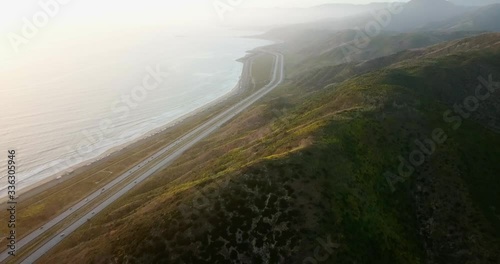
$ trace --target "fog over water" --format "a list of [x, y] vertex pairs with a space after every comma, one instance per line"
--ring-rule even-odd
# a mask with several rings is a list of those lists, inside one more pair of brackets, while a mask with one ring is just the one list
[[[32, 184], [51, 176], [63, 169], [97, 157], [112, 148], [134, 140], [157, 128], [164, 126], [184, 115], [230, 92], [238, 82], [243, 64], [235, 60], [244, 56], [247, 51], [270, 43], [262, 40], [243, 38], [237, 36], [253, 34], [251, 32], [207, 31], [202, 35], [188, 32], [179, 33], [154, 29], [104, 32], [52, 39], [12, 58], [4, 59], [0, 65], [0, 78], [3, 106], [0, 123], [1, 149], [16, 149], [18, 188]], [[6, 166], [0, 166], [1, 181], [5, 181]], [[151, 89], [139, 89], [146, 77]], [[6, 155], [0, 155], [0, 164], [6, 164]], [[0, 195], [5, 195], [4, 183]]]

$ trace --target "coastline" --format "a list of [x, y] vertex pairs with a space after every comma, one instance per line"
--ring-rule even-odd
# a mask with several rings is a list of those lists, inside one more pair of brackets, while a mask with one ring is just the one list
[[[48, 190], [56, 186], [65, 181], [76, 177], [85, 171], [90, 167], [99, 165], [105, 163], [126, 152], [130, 149], [149, 142], [154, 142], [156, 138], [163, 137], [181, 124], [199, 116], [204, 113], [212, 109], [222, 105], [230, 99], [244, 92], [248, 88], [246, 87], [250, 82], [250, 70], [254, 56], [260, 53], [259, 51], [263, 46], [248, 51], [244, 57], [235, 60], [243, 64], [242, 72], [238, 81], [234, 88], [224, 95], [204, 105], [189, 112], [165, 125], [147, 132], [142, 136], [132, 141], [113, 147], [97, 157], [84, 161], [58, 173], [16, 191], [18, 198], [22, 197], [24, 199], [29, 198]], [[7, 203], [7, 197], [0, 197], [0, 204]]]

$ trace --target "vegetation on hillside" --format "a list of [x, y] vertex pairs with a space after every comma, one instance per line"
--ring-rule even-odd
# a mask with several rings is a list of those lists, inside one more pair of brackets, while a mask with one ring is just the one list
[[[477, 96], [478, 77], [500, 81], [500, 37], [494, 33], [419, 50], [395, 56], [362, 72], [345, 74], [340, 79], [335, 71], [324, 71], [321, 84], [314, 83], [318, 76], [293, 78], [251, 109], [195, 148], [158, 176], [142, 185], [57, 247], [57, 252], [44, 256], [44, 262], [91, 259], [95, 263], [300, 263], [313, 259], [320, 263], [498, 263], [500, 248], [500, 162], [500, 136], [495, 129], [499, 117], [500, 91], [491, 90], [489, 98], [478, 101], [478, 106], [467, 118], [454, 112], [455, 104], [462, 104], [470, 96]], [[414, 151], [423, 152], [423, 161], [415, 158]]]

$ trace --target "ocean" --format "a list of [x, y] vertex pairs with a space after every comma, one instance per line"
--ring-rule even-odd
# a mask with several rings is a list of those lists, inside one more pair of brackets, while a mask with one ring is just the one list
[[0, 116], [0, 148], [4, 153], [0, 158], [0, 183], [0, 198], [6, 195], [7, 177], [7, 150], [16, 150], [17, 189], [23, 189], [77, 165], [84, 165], [117, 147], [132, 142], [229, 93], [237, 84], [244, 65], [236, 60], [246, 55], [246, 51], [269, 44], [269, 41], [239, 37], [247, 34], [240, 32], [205, 34], [179, 34], [158, 30], [141, 30], [129, 32], [103, 32], [75, 37], [62, 38], [30, 47], [28, 51], [0, 62], [0, 89], [3, 107]]

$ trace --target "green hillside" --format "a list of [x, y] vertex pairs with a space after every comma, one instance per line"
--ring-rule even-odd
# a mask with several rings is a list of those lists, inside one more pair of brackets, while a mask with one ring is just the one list
[[453, 31], [470, 30], [491, 31], [496, 32], [500, 31], [500, 4], [492, 4], [467, 13], [463, 15], [444, 20], [430, 25], [425, 28], [430, 30]]
[[[288, 41], [283, 46], [283, 50], [287, 56], [290, 74], [302, 76], [303, 70], [320, 69], [324, 69], [328, 66], [335, 66], [340, 64], [362, 62], [391, 55], [411, 49], [423, 48], [432, 45], [448, 41], [460, 39], [480, 34], [480, 32], [474, 31], [466, 31], [445, 33], [441, 32], [420, 32], [404, 33], [384, 32], [372, 38], [368, 37], [360, 37], [360, 31], [351, 30], [338, 32], [307, 30], [297, 32], [292, 36], [288, 35], [285, 39]], [[276, 31], [276, 37], [281, 36]]]
[[[322, 88], [329, 84], [341, 82], [351, 77], [383, 68], [401, 62], [409, 61], [421, 58], [431, 58], [474, 50], [477, 51], [487, 48], [494, 52], [500, 51], [499, 48], [498, 38], [500, 38], [500, 34], [496, 33], [481, 34], [476, 37], [464, 38], [437, 44], [426, 48], [417, 48], [407, 49], [397, 52], [395, 49], [390, 55], [382, 57], [378, 56], [367, 56], [367, 60], [359, 59], [353, 60], [348, 63], [344, 63], [340, 54], [335, 58], [325, 58], [324, 60], [329, 62], [333, 66], [328, 66], [316, 68], [307, 63], [299, 63], [294, 66], [290, 66], [289, 68], [296, 83], [309, 89]], [[453, 37], [466, 36], [469, 34], [479, 34], [479, 32], [459, 32]], [[406, 40], [409, 34], [401, 34], [399, 39]], [[294, 53], [290, 53], [289, 57], [295, 57]], [[395, 42], [400, 42], [395, 38]]]
[[[478, 77], [500, 82], [500, 35], [488, 34], [464, 40], [449, 42], [428, 48], [404, 52], [364, 63], [372, 66], [362, 71], [343, 72], [342, 77], [330, 67], [320, 68], [321, 78], [297, 67], [292, 57], [286, 68], [297, 73], [269, 96], [209, 139], [194, 148], [172, 166], [112, 206], [58, 247], [56, 252], [44, 257], [45, 262], [91, 259], [98, 263], [309, 263], [360, 263], [499, 263], [500, 239], [500, 147], [499, 123], [500, 95], [498, 84], [476, 91], [481, 82]], [[477, 101], [474, 111], [455, 113], [455, 104], [463, 104]], [[341, 65], [342, 69], [356, 69], [356, 65]]]

